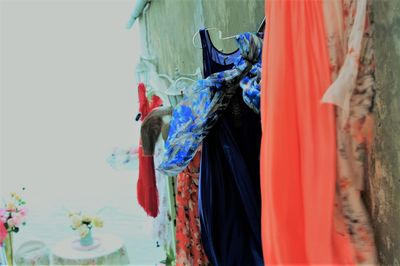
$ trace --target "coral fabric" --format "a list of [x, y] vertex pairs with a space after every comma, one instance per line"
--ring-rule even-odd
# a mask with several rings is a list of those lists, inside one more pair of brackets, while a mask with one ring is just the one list
[[267, 24], [263, 55], [263, 67], [261, 108], [263, 133], [261, 151], [262, 228], [263, 248], [265, 264], [354, 264], [353, 256], [348, 235], [337, 233], [333, 220], [336, 178], [336, 147], [334, 106], [321, 103], [321, 98], [331, 82], [323, 14], [322, 1], [310, 0], [291, 1], [287, 0], [266, 0]]
[[177, 206], [176, 229], [176, 266], [186, 266], [193, 265], [200, 266], [209, 264], [201, 242], [200, 223], [198, 205], [198, 189], [201, 153], [197, 151], [197, 153], [186, 169], [177, 176], [177, 189], [176, 202]]
[[[156, 184], [155, 170], [154, 165], [153, 156], [144, 156], [143, 152], [143, 148], [140, 140], [138, 152], [139, 162], [139, 176], [137, 184], [137, 198], [139, 203], [149, 216], [156, 217], [158, 213], [158, 194]], [[153, 95], [150, 103], [148, 100], [146, 94], [146, 89], [144, 83], [139, 83], [138, 87], [139, 105], [139, 111], [141, 114], [141, 121], [143, 121], [148, 114], [149, 114], [151, 110], [161, 105], [162, 101], [157, 95]]]

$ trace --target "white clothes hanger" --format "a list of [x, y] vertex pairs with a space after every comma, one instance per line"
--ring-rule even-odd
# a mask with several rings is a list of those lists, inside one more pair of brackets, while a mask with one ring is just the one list
[[136, 67], [137, 82], [140, 82], [145, 84], [148, 93], [154, 94], [158, 96], [162, 99], [165, 106], [172, 105], [176, 105], [184, 94], [186, 89], [203, 76], [200, 68], [197, 68], [195, 72], [193, 73], [184, 74], [180, 73], [179, 69], [177, 68], [174, 74], [175, 78], [172, 78], [168, 75], [164, 74], [160, 74], [157, 72], [155, 64], [153, 62], [156, 58], [149, 58], [141, 57], [140, 61]]
[[[218, 36], [220, 40], [226, 40], [235, 38], [238, 35], [236, 35], [225, 37], [224, 38], [221, 30], [217, 28], [212, 27], [210, 28], [206, 28], [204, 29], [209, 31], [212, 30], [217, 30], [218, 32]], [[199, 34], [199, 31], [198, 31], [193, 35], [192, 39], [192, 43], [195, 48], [202, 49], [201, 45], [200, 47], [196, 45], [196, 38]]]
[[[206, 28], [204, 29], [209, 31], [212, 30], [216, 30], [218, 31], [218, 35], [220, 40], [226, 40], [235, 38], [238, 35], [226, 36], [228, 37], [223, 37], [222, 31], [220, 29], [213, 27], [209, 27], [211, 28]], [[198, 31], [193, 35], [192, 40], [193, 46], [196, 48], [200, 49], [203, 47], [198, 47], [196, 44], [196, 38], [199, 34], [199, 31]], [[258, 32], [263, 32], [265, 27], [266, 19], [265, 17], [264, 17], [259, 27], [258, 28]]]

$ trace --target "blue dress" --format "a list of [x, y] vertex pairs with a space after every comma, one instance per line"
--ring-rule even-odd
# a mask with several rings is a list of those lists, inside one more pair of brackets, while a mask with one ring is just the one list
[[256, 112], [259, 112], [259, 108], [260, 88], [259, 83], [261, 76], [261, 62], [262, 40], [257, 35], [250, 33], [245, 33], [235, 37], [239, 50], [240, 56], [234, 58], [232, 68], [227, 70], [211, 74], [207, 78], [199, 80], [192, 86], [186, 89], [183, 100], [174, 108], [170, 125], [169, 135], [165, 143], [165, 153], [162, 164], [157, 169], [167, 175], [176, 175], [183, 171], [193, 158], [205, 137], [218, 120], [221, 115], [228, 106], [232, 97], [240, 91], [244, 101], [248, 106]]
[[[246, 104], [241, 90], [237, 89], [228, 106], [223, 112], [203, 141], [202, 156], [199, 186], [199, 207], [202, 241], [208, 257], [212, 265], [264, 265], [262, 253], [261, 234], [261, 201], [259, 179], [259, 158], [261, 138], [261, 129], [260, 116]], [[214, 47], [207, 30], [200, 30], [203, 50], [204, 76], [208, 76], [216, 72], [224, 71], [233, 67], [235, 58], [240, 57], [240, 50], [229, 54], [223, 54]], [[254, 79], [255, 86], [259, 84], [260, 79]], [[247, 80], [251, 80], [254, 76], [250, 75]]]
[[168, 138], [165, 143], [165, 152], [162, 164], [157, 168], [166, 175], [176, 175], [186, 168], [203, 142], [203, 147], [199, 189], [199, 207], [202, 241], [208, 257], [212, 265], [263, 265], [260, 224], [261, 220], [260, 210], [259, 159], [261, 132], [259, 110], [262, 40], [257, 34], [245, 33], [235, 37], [239, 50], [231, 54], [222, 54], [212, 46], [211, 40], [204, 42], [204, 36], [201, 32], [204, 50], [204, 65], [206, 78], [199, 80], [192, 86], [186, 89], [184, 98], [173, 110]]

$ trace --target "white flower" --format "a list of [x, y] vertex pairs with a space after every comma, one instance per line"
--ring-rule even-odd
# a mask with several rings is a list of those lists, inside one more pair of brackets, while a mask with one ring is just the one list
[[82, 222], [84, 222], [91, 223], [92, 221], [92, 217], [88, 215], [83, 215], [82, 218]]
[[102, 228], [103, 226], [103, 220], [99, 217], [94, 217], [92, 222], [95, 227]]
[[77, 229], [81, 226], [82, 222], [79, 216], [75, 215], [74, 214], [71, 218], [72, 226], [73, 229]]
[[16, 226], [17, 224], [17, 220], [16, 222], [15, 218], [11, 218], [7, 220], [7, 223], [10, 228], [12, 228]]
[[79, 234], [81, 238], [85, 237], [89, 232], [89, 228], [85, 225], [81, 225], [78, 229]]

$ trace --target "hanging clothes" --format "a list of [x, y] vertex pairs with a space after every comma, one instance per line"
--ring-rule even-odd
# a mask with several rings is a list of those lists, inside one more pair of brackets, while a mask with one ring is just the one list
[[[138, 151], [139, 163], [139, 175], [137, 185], [137, 198], [139, 203], [149, 216], [156, 217], [158, 213], [158, 194], [156, 184], [155, 170], [154, 165], [153, 156], [146, 156], [143, 154], [142, 141], [140, 140]], [[141, 120], [142, 122], [152, 109], [156, 108], [162, 104], [162, 100], [157, 96], [153, 95], [150, 103], [148, 100], [146, 94], [146, 89], [144, 83], [139, 83], [138, 87], [139, 107], [139, 111], [141, 114]]]
[[[199, 195], [199, 205], [202, 239], [204, 247], [212, 265], [263, 265], [261, 242], [261, 227], [260, 222], [261, 216], [259, 178], [259, 155], [261, 136], [260, 117], [246, 104], [241, 92], [238, 88], [231, 99], [229, 104], [220, 116], [218, 120], [203, 141]], [[200, 30], [200, 36], [202, 41], [204, 74], [206, 78], [213, 73], [224, 71], [233, 67], [235, 60], [241, 55], [239, 50], [229, 54], [223, 54], [214, 47], [207, 30]], [[248, 76], [241, 86], [246, 83], [256, 90], [260, 81], [261, 73], [260, 68], [253, 68], [254, 72]]]
[[232, 97], [237, 91], [239, 85], [243, 83], [243, 95], [244, 101], [250, 105], [252, 109], [258, 109], [257, 103], [259, 96], [256, 85], [257, 75], [260, 71], [261, 65], [260, 63], [262, 42], [260, 38], [253, 34], [249, 33], [244, 33], [236, 37], [236, 41], [238, 45], [240, 53], [240, 57], [236, 58], [232, 69], [210, 75], [208, 78], [198, 81], [191, 87], [186, 90], [184, 98], [174, 109], [170, 126], [169, 136], [166, 142], [166, 151], [164, 161], [158, 168], [166, 174], [173, 175], [179, 174], [187, 166], [194, 156], [202, 141], [219, 118], [221, 114], [227, 107]]
[[[159, 212], [157, 216], [154, 220], [153, 229], [153, 237], [157, 242], [164, 250], [168, 254], [175, 244], [173, 240], [173, 233], [170, 226], [171, 220], [171, 214], [169, 210], [169, 199], [167, 187], [168, 187], [168, 177], [156, 170], [156, 183], [158, 194], [159, 202], [159, 206], [158, 208]], [[164, 141], [160, 135], [158, 140], [155, 144], [153, 156], [155, 165], [159, 165], [162, 161], [164, 150]]]
[[367, 147], [367, 137], [361, 131], [369, 121], [375, 89], [374, 73], [375, 69], [375, 62], [373, 44], [373, 20], [371, 20], [371, 1], [361, 0], [357, 1], [349, 0], [342, 1], [325, 1], [325, 20], [333, 82], [324, 96], [324, 101], [337, 104], [336, 121], [338, 174], [337, 172], [337, 212], [343, 215], [345, 224], [344, 230], [350, 234], [355, 254], [355, 259], [358, 264], [366, 264], [370, 265], [377, 264], [377, 257], [372, 228], [369, 217], [361, 197], [361, 193], [364, 189], [364, 180], [368, 176], [366, 171], [368, 154]]
[[177, 176], [177, 187], [176, 204], [177, 208], [176, 223], [176, 237], [177, 241], [176, 246], [176, 266], [201, 266], [208, 265], [208, 259], [204, 251], [201, 240], [199, 215], [198, 206], [198, 187], [200, 166], [201, 152], [199, 151], [184, 171]]
[[[164, 133], [168, 128], [167, 123], [164, 122], [164, 117], [172, 115], [172, 107], [168, 106], [166, 107], [162, 106], [153, 109], [143, 120], [140, 131], [142, 143], [143, 152], [145, 156], [153, 156], [155, 165], [161, 164], [164, 152], [164, 136], [166, 138], [168, 133]], [[175, 245], [171, 224], [171, 213], [169, 209], [170, 200], [168, 193], [168, 176], [167, 176], [156, 170], [155, 174], [156, 176], [156, 183], [159, 201], [158, 208], [159, 212], [153, 223], [153, 237], [159, 246], [163, 248], [167, 255], [173, 253], [173, 245]]]
[[[267, 35], [264, 45], [261, 108], [262, 114], [261, 177], [262, 205], [262, 233], [265, 264], [354, 264], [355, 261], [349, 234], [338, 232], [334, 219], [335, 194], [337, 169], [336, 158], [336, 125], [334, 107], [326, 104], [321, 104], [321, 99], [331, 82], [331, 76], [323, 10], [323, 1], [298, 0], [300, 1], [266, 1]], [[344, 223], [344, 219], [341, 215], [337, 222]]]

